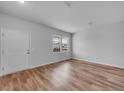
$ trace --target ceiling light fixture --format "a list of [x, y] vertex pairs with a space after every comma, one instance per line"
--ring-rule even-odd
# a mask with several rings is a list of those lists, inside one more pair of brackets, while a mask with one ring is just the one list
[[24, 1], [22, 0], [18, 1], [21, 3], [24, 3]]
[[90, 25], [90, 26], [94, 24], [91, 22], [89, 22], [88, 25]]
[[71, 1], [65, 1], [65, 3], [67, 7], [71, 7]]

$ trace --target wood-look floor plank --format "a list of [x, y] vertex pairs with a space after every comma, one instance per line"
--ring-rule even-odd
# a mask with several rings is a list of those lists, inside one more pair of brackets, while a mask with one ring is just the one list
[[75, 60], [76, 59], [72, 59], [65, 61], [51, 64], [28, 70], [23, 71], [8, 75], [0, 77], [0, 90], [4, 90], [8, 91], [12, 90], [16, 91], [17, 90], [21, 91], [25, 90], [26, 91], [31, 90], [29, 91], [39, 90], [51, 91], [50, 90], [62, 91], [64, 90], [69, 91], [83, 90], [88, 91], [101, 90], [105, 91], [112, 90], [123, 90], [124, 92], [124, 69], [114, 67], [110, 66], [93, 63], [85, 61]]

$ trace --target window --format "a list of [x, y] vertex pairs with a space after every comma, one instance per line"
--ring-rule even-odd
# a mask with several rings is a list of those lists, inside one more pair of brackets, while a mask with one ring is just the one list
[[53, 52], [60, 52], [61, 46], [61, 37], [57, 35], [54, 35], [53, 38], [53, 43], [52, 41], [53, 45]]
[[68, 46], [69, 42], [69, 38], [65, 37], [62, 37], [62, 44], [61, 45], [62, 51], [68, 51], [68, 50], [69, 44]]
[[59, 35], [53, 35], [53, 41], [52, 39], [53, 48], [53, 52], [67, 52], [69, 49], [69, 38], [68, 37], [64, 37]]

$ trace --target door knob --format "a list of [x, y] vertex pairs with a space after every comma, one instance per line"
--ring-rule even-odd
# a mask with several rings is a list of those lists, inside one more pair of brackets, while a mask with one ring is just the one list
[[27, 50], [27, 54], [30, 54], [30, 50]]

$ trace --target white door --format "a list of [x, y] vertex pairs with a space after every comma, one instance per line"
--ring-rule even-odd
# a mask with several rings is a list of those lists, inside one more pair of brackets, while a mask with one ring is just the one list
[[2, 32], [2, 45], [3, 43], [2, 53], [3, 61], [2, 59], [3, 63], [2, 61], [3, 65], [3, 74], [7, 74], [11, 73], [25, 69], [29, 68], [28, 67], [28, 65], [30, 58], [30, 36], [29, 32], [16, 30], [8, 29], [4, 29]]

